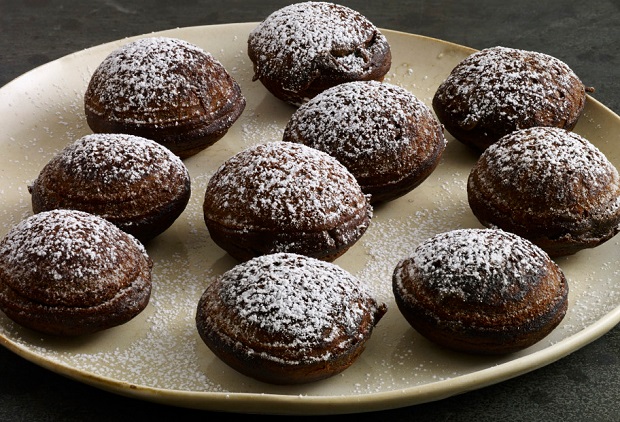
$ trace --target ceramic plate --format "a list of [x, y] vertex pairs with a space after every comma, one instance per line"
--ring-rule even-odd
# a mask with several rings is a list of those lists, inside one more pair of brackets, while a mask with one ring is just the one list
[[[206, 183], [217, 167], [234, 153], [253, 144], [278, 140], [294, 108], [275, 99], [257, 82], [252, 82], [252, 67], [246, 53], [247, 36], [257, 23], [247, 23], [175, 29], [154, 34], [181, 38], [200, 46], [217, 57], [240, 84], [247, 99], [246, 110], [227, 135], [213, 146], [185, 161], [192, 177], [192, 198], [185, 212], [172, 227], [147, 246], [155, 263], [152, 298], [145, 311], [129, 323], [91, 336], [74, 339], [54, 339], [19, 327], [0, 313], [0, 342], [15, 353], [41, 366], [74, 379], [118, 394], [172, 405], [222, 411], [279, 414], [325, 414], [372, 411], [432, 401], [509, 379], [555, 361], [599, 337], [620, 322], [619, 237], [593, 250], [557, 260], [570, 281], [569, 311], [563, 322], [546, 339], [522, 352], [501, 357], [476, 357], [448, 351], [429, 343], [410, 328], [395, 306], [391, 291], [391, 274], [398, 260], [407, 256], [419, 242], [439, 232], [466, 227], [481, 227], [467, 206], [466, 179], [477, 157], [451, 138], [439, 167], [422, 185], [404, 197], [376, 208], [372, 224], [361, 241], [335, 262], [373, 286], [379, 299], [389, 304], [388, 313], [376, 328], [365, 352], [348, 370], [330, 379], [306, 385], [281, 387], [260, 383], [236, 373], [214, 357], [198, 337], [193, 319], [198, 298], [213, 278], [235, 265], [234, 261], [211, 241], [203, 221], [201, 209]], [[27, 186], [52, 156], [67, 144], [90, 132], [83, 113], [83, 93], [93, 71], [108, 53], [132, 39], [124, 39], [75, 53], [34, 69], [0, 89], [0, 146], [2, 151], [0, 171], [0, 235], [32, 213]], [[437, 86], [458, 62], [475, 50], [435, 39], [385, 30], [393, 51], [393, 65], [385, 81], [403, 86], [429, 105]], [[616, 166], [620, 167], [620, 117], [590, 97], [576, 131], [596, 144]]]

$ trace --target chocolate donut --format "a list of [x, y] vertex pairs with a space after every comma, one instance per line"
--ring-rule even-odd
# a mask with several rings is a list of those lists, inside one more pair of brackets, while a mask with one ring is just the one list
[[271, 255], [264, 255], [239, 264], [208, 285], [199, 301], [196, 314], [196, 325], [201, 338], [213, 353], [238, 372], [261, 381], [276, 384], [299, 384], [325, 379], [343, 371], [355, 362], [365, 348], [374, 328], [387, 310], [386, 305], [377, 303], [366, 286], [350, 274], [334, 264], [296, 254], [278, 253]]
[[126, 133], [151, 139], [165, 146], [182, 158], [196, 154], [222, 138], [244, 110], [246, 101], [239, 86], [219, 61], [199, 47], [179, 39], [164, 37], [148, 37], [131, 42], [117, 49], [105, 58], [92, 75], [84, 97], [84, 105], [88, 125], [95, 133]]
[[372, 207], [352, 174], [340, 163], [328, 154], [301, 144], [277, 141], [250, 147], [229, 158], [215, 173], [208, 182], [203, 206], [204, 220], [213, 241], [235, 258], [243, 261], [257, 256], [279, 252], [292, 252], [330, 261], [345, 253], [366, 231], [372, 215]]
[[294, 105], [299, 105], [326, 89], [341, 83], [358, 80], [381, 80], [391, 67], [391, 50], [386, 38], [371, 22], [358, 12], [344, 6], [326, 2], [303, 2], [284, 7], [272, 13], [251, 32], [248, 39], [248, 55], [252, 62], [255, 75], [253, 80], [259, 80], [275, 97]]
[[284, 131], [283, 140], [301, 143], [328, 153], [338, 159], [355, 177], [365, 194], [370, 194], [372, 203], [392, 200], [408, 193], [425, 180], [438, 165], [446, 145], [442, 127], [428, 107], [407, 90], [391, 84], [374, 81], [355, 81], [341, 84], [326, 90], [298, 108], [293, 114]]
[[77, 210], [54, 210], [36, 214], [15, 225], [0, 242], [0, 308], [10, 319], [23, 326], [43, 333], [62, 336], [75, 336], [93, 333], [126, 323], [142, 312], [149, 302], [151, 290], [151, 274], [152, 262], [142, 245], [134, 238], [102, 218]]
[[482, 50], [471, 55], [458, 64], [440, 85], [435, 93], [432, 104], [438, 119], [452, 136], [463, 143], [481, 151], [504, 136], [516, 130], [539, 126], [555, 127], [572, 130], [583, 112], [586, 100], [586, 91], [591, 91], [565, 63], [554, 57], [541, 53], [497, 46]]
[[507, 135], [483, 152], [468, 178], [467, 193], [471, 210], [483, 225], [513, 232], [532, 241], [554, 257], [573, 254], [583, 249], [595, 247], [613, 237], [620, 230], [620, 178], [617, 170], [599, 149], [580, 135], [563, 129], [543, 127], [538, 127], [516, 131]]
[[144, 243], [168, 229], [184, 210], [189, 200], [191, 192], [190, 174], [180, 158], [156, 142], [132, 135], [114, 134], [94, 134], [84, 136], [66, 147], [44, 166], [38, 176], [28, 188], [31, 194], [33, 212], [38, 212], [61, 208], [75, 209], [102, 216]]
[[527, 240], [512, 233], [491, 229], [459, 229], [435, 235], [418, 245], [411, 255], [398, 263], [393, 274], [393, 290], [397, 306], [410, 325], [424, 337], [444, 347], [459, 351], [480, 354], [503, 354], [519, 351], [536, 343], [548, 335], [564, 318], [568, 305], [568, 283], [562, 271], [544, 251]]

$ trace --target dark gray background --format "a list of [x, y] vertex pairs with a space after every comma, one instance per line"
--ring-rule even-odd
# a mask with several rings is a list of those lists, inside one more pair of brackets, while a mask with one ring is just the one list
[[[442, 1], [343, 1], [339, 2], [359, 11], [380, 27], [429, 36], [480, 49], [497, 45], [540, 51], [564, 60], [581, 78], [585, 84], [597, 88], [593, 96], [618, 114], [620, 108], [618, 70], [620, 66], [620, 2], [616, 0], [597, 1], [571, 0], [479, 1]], [[293, 2], [268, 0], [142, 1], [88, 1], [0, 0], [0, 87], [34, 67], [82, 49], [124, 37], [178, 27], [224, 23], [259, 21], [275, 10]], [[553, 364], [499, 384], [436, 402], [362, 415], [321, 416], [321, 420], [351, 420], [363, 417], [395, 421], [484, 421], [489, 420], [532, 421], [617, 421], [620, 410], [620, 327], [617, 326], [598, 340]], [[97, 421], [140, 418], [155, 420], [217, 420], [230, 415], [169, 407], [114, 395], [65, 378], [36, 366], [0, 346], [0, 421]]]

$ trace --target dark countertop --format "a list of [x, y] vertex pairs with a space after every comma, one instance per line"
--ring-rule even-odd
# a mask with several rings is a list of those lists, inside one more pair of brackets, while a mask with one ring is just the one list
[[[346, 5], [358, 10], [379, 27], [430, 36], [479, 49], [499, 45], [545, 52], [564, 61], [579, 75], [586, 85], [597, 88], [593, 96], [615, 112], [620, 112], [620, 78], [620, 3], [616, 0], [586, 2], [574, 0], [554, 1], [530, 0], [510, 2], [489, 0], [421, 1], [366, 2], [341, 1]], [[91, 1], [0, 0], [0, 87], [34, 67], [81, 49], [129, 36], [178, 27], [261, 20], [273, 11], [292, 2], [268, 0], [211, 0], [188, 3], [157, 0], [148, 2], [115, 0]], [[585, 347], [556, 362], [526, 374], [495, 385], [434, 402], [367, 414], [380, 420], [482, 421], [487, 420], [563, 420], [616, 421], [620, 412], [620, 327], [616, 326], [609, 332]], [[123, 397], [81, 384], [39, 367], [0, 346], [0, 421], [98, 421], [127, 418], [191, 420], [217, 418], [225, 414], [171, 407]], [[321, 416], [340, 420], [358, 416]]]

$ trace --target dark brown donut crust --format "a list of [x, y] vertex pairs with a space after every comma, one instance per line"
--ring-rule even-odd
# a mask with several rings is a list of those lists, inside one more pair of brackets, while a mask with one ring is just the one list
[[582, 113], [587, 99], [586, 88], [578, 77], [566, 64], [555, 58], [541, 53], [501, 47], [493, 47], [476, 52], [459, 63], [439, 86], [433, 98], [432, 105], [439, 120], [454, 138], [478, 150], [482, 151], [502, 137], [516, 130], [539, 126], [555, 127], [572, 130]]
[[185, 209], [191, 194], [191, 182], [189, 172], [181, 160], [167, 149], [154, 141], [132, 135], [116, 134], [93, 134], [84, 136], [66, 147], [44, 166], [38, 176], [28, 188], [31, 195], [33, 212], [37, 213], [54, 209], [75, 209], [101, 216], [144, 243], [159, 235], [169, 228]]
[[185, 41], [163, 37], [141, 39], [121, 47], [110, 54], [93, 73], [84, 97], [85, 113], [89, 127], [96, 133], [125, 133], [151, 139], [163, 145], [183, 159], [194, 155], [221, 139], [243, 112], [246, 102], [240, 87], [220, 62], [210, 54]]
[[[385, 304], [378, 304], [355, 278], [333, 264], [296, 254], [279, 253], [257, 257], [241, 264], [221, 276], [208, 286], [199, 301], [196, 314], [196, 327], [203, 341], [215, 355], [232, 368], [245, 375], [271, 384], [301, 384], [328, 378], [343, 371], [355, 362], [364, 350], [374, 328], [388, 309]], [[292, 300], [284, 305], [282, 299], [273, 299], [271, 293], [285, 291]]]
[[139, 242], [110, 223], [98, 217], [76, 210], [55, 210], [34, 215], [16, 226], [0, 241], [0, 308], [10, 319], [23, 326], [47, 334], [62, 336], [74, 336], [90, 334], [128, 322], [144, 310], [150, 300], [152, 262]]
[[[508, 232], [488, 229], [463, 229], [440, 234], [422, 243], [414, 253], [413, 257], [401, 260], [394, 270], [393, 279], [393, 289], [396, 303], [403, 316], [415, 330], [428, 339], [444, 347], [459, 351], [478, 354], [504, 354], [518, 351], [537, 343], [557, 327], [564, 317], [568, 307], [568, 285], [565, 275], [546, 253], [528, 241]], [[477, 256], [475, 252], [463, 252], [470, 247], [489, 250]], [[489, 258], [492, 251], [496, 251], [495, 258], [502, 258], [494, 262]], [[512, 254], [506, 254], [506, 246], [511, 249]], [[458, 260], [461, 256], [466, 257], [468, 262]]]
[[326, 89], [342, 83], [359, 80], [382, 80], [391, 67], [391, 50], [386, 38], [375, 26], [359, 13], [347, 7], [327, 2], [304, 2], [284, 7], [270, 15], [250, 33], [248, 40], [248, 55], [254, 66], [254, 80], [259, 80], [275, 97], [294, 105], [299, 105]]
[[517, 234], [533, 242], [553, 257], [571, 255], [584, 249], [596, 247], [615, 236], [620, 229], [620, 177], [616, 169], [596, 147], [579, 135], [562, 129], [540, 127], [516, 131], [504, 137], [482, 154], [468, 177], [467, 191], [469, 206], [476, 217], [485, 227], [497, 227]]

